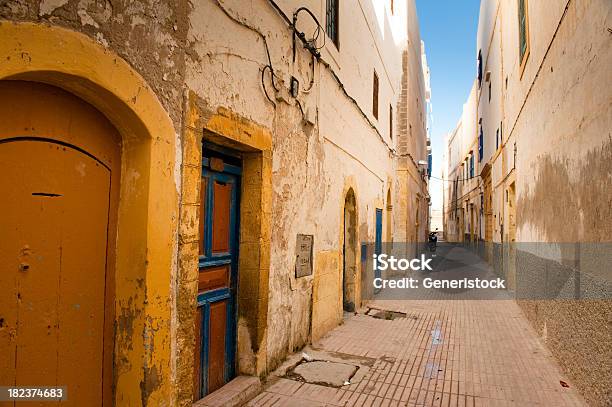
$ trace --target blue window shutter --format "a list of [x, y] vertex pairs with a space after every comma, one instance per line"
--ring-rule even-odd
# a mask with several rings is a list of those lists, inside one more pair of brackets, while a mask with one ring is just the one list
[[474, 176], [474, 157], [473, 153], [470, 153], [470, 178], [473, 178]]

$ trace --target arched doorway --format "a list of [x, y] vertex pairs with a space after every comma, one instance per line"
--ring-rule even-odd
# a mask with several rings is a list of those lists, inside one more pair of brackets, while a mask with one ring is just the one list
[[345, 197], [344, 210], [344, 217], [343, 222], [344, 228], [343, 251], [343, 310], [349, 312], [355, 311], [355, 283], [356, 271], [357, 249], [357, 230], [356, 199], [353, 189], [349, 189]]
[[[176, 375], [172, 362], [174, 356], [172, 315], [176, 307], [174, 285], [176, 279], [179, 208], [177, 150], [177, 132], [168, 113], [146, 81], [122, 58], [90, 37], [72, 30], [48, 24], [14, 23], [0, 25], [0, 55], [4, 56], [0, 69], [0, 79], [20, 80], [44, 83], [56, 86], [85, 101], [108, 118], [121, 136], [121, 171], [113, 171], [120, 179], [111, 179], [111, 189], [118, 185], [120, 197], [117, 208], [116, 246], [108, 249], [115, 250], [114, 275], [114, 329], [113, 398], [117, 405], [156, 405], [162, 402], [174, 404], [175, 392], [172, 388]], [[80, 116], [69, 115], [47, 102], [45, 112], [67, 122], [80, 120]], [[9, 116], [12, 123], [20, 124], [21, 106], [13, 102]], [[102, 161], [102, 145], [90, 143], [97, 150], [92, 155]], [[63, 140], [72, 146], [80, 146], [81, 138]], [[70, 134], [55, 126], [54, 138]], [[66, 404], [84, 405], [69, 397]], [[94, 132], [81, 132], [80, 137], [90, 137]], [[1, 329], [0, 335], [8, 334], [8, 329]], [[97, 137], [98, 142], [109, 138]], [[109, 399], [104, 393], [104, 404]]]
[[112, 405], [114, 330], [114, 254], [119, 190], [121, 137], [106, 117], [89, 104], [69, 93], [53, 86], [24, 81], [0, 81], [0, 188], [4, 192], [0, 205], [3, 221], [0, 226], [0, 316], [5, 333], [0, 335], [0, 348], [6, 353], [0, 362], [0, 383], [26, 386], [60, 384], [69, 388], [69, 405]]

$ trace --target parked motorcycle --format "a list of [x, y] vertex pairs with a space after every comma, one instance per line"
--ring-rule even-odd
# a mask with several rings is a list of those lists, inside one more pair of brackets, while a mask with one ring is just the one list
[[434, 252], [436, 251], [437, 243], [437, 238], [438, 240], [437, 233], [437, 228], [436, 231], [433, 231], [429, 233], [428, 240], [428, 244], [430, 252]]

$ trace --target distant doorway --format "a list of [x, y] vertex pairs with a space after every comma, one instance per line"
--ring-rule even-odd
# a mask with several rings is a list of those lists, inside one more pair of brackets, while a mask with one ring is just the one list
[[475, 233], [476, 235], [475, 219], [474, 208], [474, 204], [470, 202], [470, 223], [469, 225], [470, 241], [472, 243], [476, 241]]
[[515, 243], [516, 239], [516, 192], [515, 183], [513, 182], [509, 187], [507, 191], [508, 234], [507, 240], [508, 246], [508, 272], [507, 279], [509, 288], [514, 289], [516, 284], [516, 267], [515, 263], [516, 255], [516, 247]]
[[420, 214], [420, 200], [418, 197], [415, 201], [415, 206], [414, 237], [414, 256], [415, 258], [419, 256], [420, 245], [424, 242], [419, 241]]
[[387, 214], [386, 231], [386, 242], [384, 243], [391, 243], [393, 239], [392, 236], [392, 221], [393, 223], [392, 214], [392, 210], [393, 208], [391, 194], [391, 189], [389, 188], [387, 192], [386, 207]]
[[[376, 208], [375, 213], [375, 244], [374, 249], [375, 255], [380, 255], [382, 252], [382, 218], [383, 210], [379, 208]], [[381, 271], [378, 267], [374, 271], [374, 279], [381, 278]], [[381, 290], [375, 288], [374, 292], [377, 293]]]
[[356, 231], [357, 227], [356, 210], [356, 201], [354, 191], [350, 188], [345, 198], [344, 211], [344, 217], [343, 221], [344, 227], [343, 252], [343, 311], [355, 312], [355, 287], [356, 265], [357, 251], [356, 247], [357, 241]]

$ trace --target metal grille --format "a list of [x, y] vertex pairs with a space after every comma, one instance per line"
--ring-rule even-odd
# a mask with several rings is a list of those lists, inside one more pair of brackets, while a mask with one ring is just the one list
[[326, 31], [328, 36], [334, 43], [338, 48], [339, 44], [338, 23], [338, 0], [326, 0]]

